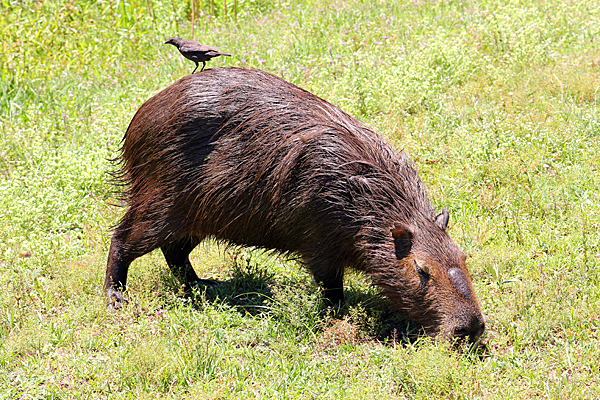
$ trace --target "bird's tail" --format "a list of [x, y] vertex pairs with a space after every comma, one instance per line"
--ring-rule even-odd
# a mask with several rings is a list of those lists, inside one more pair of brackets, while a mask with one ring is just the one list
[[225, 53], [219, 53], [220, 56], [231, 56], [231, 54]]

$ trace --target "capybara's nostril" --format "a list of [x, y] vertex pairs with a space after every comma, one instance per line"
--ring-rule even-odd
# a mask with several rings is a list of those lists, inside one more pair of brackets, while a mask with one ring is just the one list
[[473, 337], [472, 341], [473, 340], [477, 340], [485, 331], [485, 323], [483, 323]]

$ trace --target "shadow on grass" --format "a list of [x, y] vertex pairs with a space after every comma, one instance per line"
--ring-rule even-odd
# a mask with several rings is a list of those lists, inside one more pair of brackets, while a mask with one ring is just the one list
[[[201, 309], [209, 305], [219, 304], [244, 315], [269, 317], [279, 321], [291, 330], [294, 325], [296, 330], [309, 330], [318, 335], [339, 321], [344, 321], [360, 331], [363, 341], [376, 341], [385, 345], [406, 345], [414, 343], [425, 336], [421, 327], [400, 315], [392, 309], [387, 299], [381, 297], [377, 288], [348, 286], [344, 289], [345, 301], [338, 307], [325, 307], [322, 301], [320, 288], [311, 279], [301, 280], [284, 279], [249, 257], [243, 259], [237, 258], [234, 263], [231, 278], [226, 280], [216, 281], [214, 285], [200, 285], [193, 288], [188, 295], [193, 307]], [[478, 345], [470, 349], [464, 349], [469, 353], [484, 356], [487, 351], [485, 345]]]
[[366, 339], [392, 345], [407, 344], [415, 341], [421, 336], [420, 327], [393, 312], [390, 308], [388, 301], [380, 296], [376, 288], [356, 288], [352, 286], [344, 288], [345, 300], [339, 307], [326, 307], [321, 298], [321, 289], [311, 280], [283, 281], [272, 272], [248, 260], [234, 263], [231, 279], [216, 281], [214, 285], [199, 285], [191, 290], [189, 296], [194, 307], [201, 309], [208, 304], [221, 304], [244, 315], [261, 316], [268, 316], [287, 324], [302, 320], [304, 324], [319, 333], [335, 320], [344, 320], [357, 327]]
[[227, 280], [215, 281], [213, 285], [197, 286], [192, 289], [190, 296], [194, 302], [195, 306], [201, 308], [204, 303], [220, 303], [235, 309], [243, 315], [249, 314], [255, 316], [262, 314], [270, 309], [269, 305], [275, 301], [272, 289], [277, 284], [274, 278], [274, 274], [264, 268], [260, 268], [255, 264], [251, 264], [248, 259], [245, 265], [235, 264], [231, 278]]
[[351, 286], [345, 288], [344, 292], [345, 296], [345, 301], [340, 307], [336, 317], [345, 318], [358, 325], [372, 338], [383, 343], [390, 344], [407, 344], [416, 341], [423, 333], [420, 327], [396, 312], [391, 307], [389, 301], [381, 296], [376, 288], [355, 288]]

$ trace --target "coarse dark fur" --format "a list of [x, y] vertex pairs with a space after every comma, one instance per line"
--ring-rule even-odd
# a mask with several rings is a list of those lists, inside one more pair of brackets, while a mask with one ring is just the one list
[[125, 188], [123, 195], [129, 207], [114, 233], [109, 256], [105, 287], [114, 306], [123, 300], [121, 290], [125, 287], [128, 265], [136, 258], [156, 248], [161, 248], [172, 271], [184, 285], [198, 279], [188, 259], [189, 252], [207, 236], [237, 245], [261, 247], [299, 256], [325, 290], [324, 297], [334, 303], [343, 300], [343, 271], [349, 267], [366, 273], [399, 311], [421, 324], [429, 334], [475, 339], [484, 331], [483, 317], [465, 263], [465, 255], [453, 242], [445, 231], [448, 221], [447, 210], [436, 216], [426, 189], [412, 163], [404, 153], [396, 151], [374, 132], [355, 119], [323, 100], [277, 77], [261, 71], [232, 68], [217, 68], [182, 78], [144, 103], [134, 117], [125, 135], [122, 150], [120, 179]]

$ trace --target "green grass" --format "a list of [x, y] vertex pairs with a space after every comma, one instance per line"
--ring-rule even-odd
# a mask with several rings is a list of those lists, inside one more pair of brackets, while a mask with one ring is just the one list
[[[212, 3], [199, 1], [192, 38], [191, 2], [25, 0], [0, 2], [0, 286], [0, 398], [313, 398], [450, 399], [597, 398], [600, 394], [600, 118], [600, 8], [595, 1], [560, 2], [534, 1], [239, 1], [236, 22], [232, 2], [213, 1], [217, 17], [207, 17]], [[336, 317], [320, 312], [318, 291], [310, 276], [296, 263], [250, 251], [228, 251], [212, 243], [200, 246], [191, 256], [198, 274], [225, 282], [220, 288], [196, 291], [193, 301], [185, 300], [158, 251], [137, 260], [130, 271], [130, 306], [117, 312], [108, 310], [101, 290], [112, 223], [116, 223], [123, 210], [109, 205], [114, 198], [107, 174], [129, 120], [144, 100], [194, 68], [163, 41], [174, 34], [220, 47], [234, 57], [213, 59], [209, 65], [260, 68], [278, 75], [330, 101], [380, 131], [395, 147], [407, 149], [438, 208], [447, 207], [451, 211], [450, 234], [469, 255], [468, 264], [482, 305], [490, 320], [484, 341], [488, 349], [476, 355], [454, 350], [447, 344], [422, 338], [412, 343], [392, 340], [417, 331], [408, 322], [393, 318], [364, 276], [350, 274], [346, 283], [347, 304]]]

